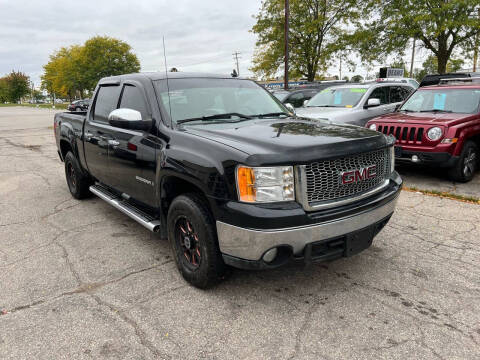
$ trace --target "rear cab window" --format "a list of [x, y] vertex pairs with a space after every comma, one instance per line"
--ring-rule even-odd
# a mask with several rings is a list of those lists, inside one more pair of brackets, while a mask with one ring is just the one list
[[109, 85], [99, 86], [95, 100], [93, 111], [93, 115], [92, 120], [99, 122], [108, 123], [108, 117], [111, 111], [117, 108], [118, 101], [120, 93], [120, 86], [116, 85], [115, 86]]

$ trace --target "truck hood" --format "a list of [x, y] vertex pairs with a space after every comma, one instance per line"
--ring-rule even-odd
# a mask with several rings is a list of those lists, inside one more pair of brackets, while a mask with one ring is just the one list
[[348, 125], [334, 125], [326, 122], [304, 119], [258, 119], [234, 123], [206, 124], [189, 125], [184, 127], [185, 131], [227, 145], [250, 155], [246, 165], [258, 166], [264, 164], [295, 164], [315, 160], [342, 157], [357, 153], [375, 150], [387, 146], [388, 140], [384, 135], [364, 128]]
[[325, 107], [305, 107], [296, 109], [296, 114], [299, 116], [317, 119], [326, 119], [330, 120], [336, 116], [346, 114], [352, 112], [354, 108], [347, 108], [343, 107], [339, 108]]
[[376, 118], [369, 122], [396, 122], [405, 123], [426, 124], [430, 124], [449, 125], [461, 121], [466, 120], [476, 115], [470, 114], [448, 113], [417, 113], [397, 112], [392, 113], [384, 115]]

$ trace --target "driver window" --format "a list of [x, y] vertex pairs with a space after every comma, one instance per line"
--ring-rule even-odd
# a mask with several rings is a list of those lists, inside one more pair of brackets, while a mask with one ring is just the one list
[[385, 87], [379, 87], [373, 90], [368, 99], [377, 98], [380, 100], [380, 104], [386, 104], [388, 103], [387, 98], [388, 100], [388, 87], [384, 86]]
[[120, 108], [126, 108], [135, 110], [139, 111], [142, 115], [142, 119], [148, 119], [148, 114], [147, 109], [143, 95], [140, 90], [140, 89], [134, 86], [126, 84], [124, 87], [120, 104]]
[[288, 99], [286, 102], [286, 103], [290, 103], [296, 108], [301, 107], [303, 104], [305, 98], [304, 97], [303, 93], [299, 92], [298, 93], [292, 94]]

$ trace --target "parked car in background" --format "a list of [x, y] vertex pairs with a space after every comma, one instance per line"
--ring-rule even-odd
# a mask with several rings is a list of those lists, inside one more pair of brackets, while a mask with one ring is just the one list
[[445, 79], [454, 79], [467, 78], [476, 77], [480, 76], [480, 73], [467, 72], [463, 72], [461, 73], [457, 73], [435, 74], [427, 74], [422, 80], [420, 84], [420, 87], [427, 86], [436, 85], [440, 83], [440, 80]]
[[396, 139], [395, 152], [398, 161], [445, 168], [452, 180], [460, 182], [469, 182], [479, 168], [480, 154], [480, 83], [476, 83], [466, 77], [457, 79], [451, 79], [442, 84], [419, 88], [400, 108], [398, 112], [373, 119], [367, 123], [367, 127], [389, 135], [394, 135]]
[[370, 119], [384, 114], [393, 112], [415, 89], [407, 83], [397, 82], [388, 83], [386, 82], [372, 82], [374, 83], [335, 86], [322, 90], [305, 104], [305, 106], [296, 110], [297, 115], [310, 118], [328, 120], [335, 123], [351, 124], [360, 126], [364, 126]]
[[412, 78], [407, 78], [399, 77], [393, 78], [378, 78], [374, 80], [368, 80], [364, 82], [366, 83], [379, 82], [394, 82], [407, 83], [411, 85], [415, 89], [419, 87], [419, 84], [417, 80]]
[[90, 100], [88, 99], [85, 99], [81, 100], [77, 100], [72, 102], [67, 108], [70, 111], [83, 112], [88, 110], [90, 104]]
[[247, 269], [272, 269], [293, 261], [326, 261], [354, 255], [371, 246], [373, 239], [388, 222], [394, 211], [403, 182], [394, 168], [393, 139], [377, 132], [355, 126], [337, 125], [296, 117], [259, 85], [250, 80], [222, 76], [178, 72], [169, 74], [167, 79], [164, 73], [132, 74], [101, 79], [87, 113], [56, 113], [54, 121], [54, 131], [60, 160], [64, 161], [67, 184], [73, 198], [82, 199], [93, 193], [147, 228], [169, 239], [176, 264], [183, 277], [196, 287], [205, 288], [221, 280], [227, 265]]
[[291, 104], [294, 108], [298, 108], [302, 106], [305, 102], [305, 101], [310, 99], [318, 93], [321, 89], [310, 88], [306, 88], [306, 89], [286, 91], [287, 90], [281, 90], [273, 91], [272, 94], [284, 104]]

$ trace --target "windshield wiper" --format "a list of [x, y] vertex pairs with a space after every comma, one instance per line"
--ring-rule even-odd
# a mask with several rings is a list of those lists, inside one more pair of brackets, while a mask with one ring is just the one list
[[244, 119], [250, 119], [253, 117], [239, 113], [231, 112], [233, 113], [218, 114], [207, 116], [198, 117], [179, 120], [175, 123], [180, 124], [195, 121], [207, 121], [217, 119], [222, 119], [231, 118], [234, 116]]
[[307, 107], [331, 107], [338, 108], [336, 107], [341, 107], [343, 106], [328, 105], [307, 105]]
[[398, 111], [409, 112], [416, 112], [416, 111], [408, 109], [401, 109]]
[[435, 113], [438, 112], [447, 113], [451, 113], [454, 111], [448, 110], [435, 109], [431, 109], [429, 110], [421, 110], [420, 112], [424, 113], [425, 112], [431, 112]]
[[263, 114], [249, 115], [253, 118], [261, 118], [274, 117], [284, 115], [288, 117], [290, 115], [286, 114], [288, 113], [281, 112], [267, 113]]

